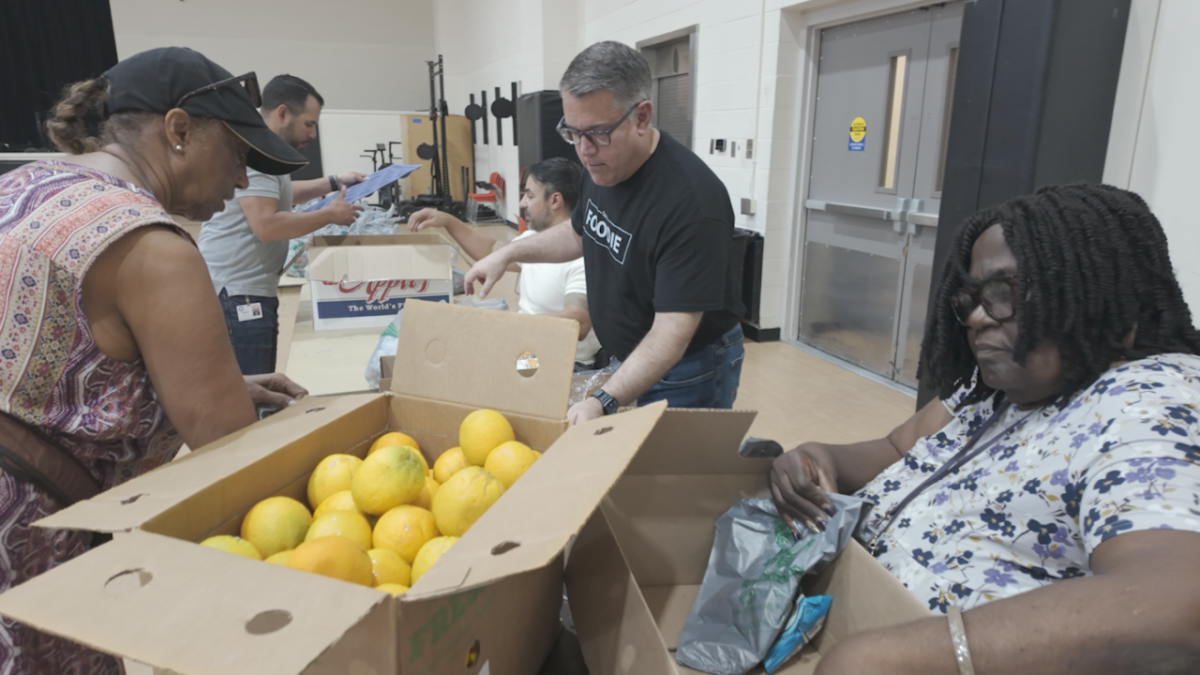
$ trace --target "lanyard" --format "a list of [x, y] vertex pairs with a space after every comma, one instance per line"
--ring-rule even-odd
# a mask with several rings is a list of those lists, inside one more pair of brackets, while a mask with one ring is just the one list
[[957, 470], [1018, 428], [1037, 410], [1032, 411], [1016, 421], [985, 444], [975, 447], [978, 442], [986, 433], [1007, 411], [1011, 403], [1006, 399], [997, 407], [993, 413], [977, 430], [953, 459], [942, 466], [897, 504], [891, 508], [877, 526], [867, 528], [866, 534], [871, 534], [867, 547], [874, 557], [878, 545], [878, 541], [905, 508], [921, 493], [953, 472]]

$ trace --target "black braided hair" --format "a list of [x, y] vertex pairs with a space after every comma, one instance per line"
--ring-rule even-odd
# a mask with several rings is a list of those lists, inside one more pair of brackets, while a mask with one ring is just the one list
[[[1063, 394], [1060, 401], [1094, 382], [1116, 360], [1135, 360], [1162, 353], [1200, 353], [1200, 338], [1172, 268], [1165, 233], [1143, 199], [1137, 194], [1106, 185], [1074, 184], [1041, 188], [1035, 193], [978, 211], [963, 224], [941, 277], [921, 351], [920, 375], [942, 399], [975, 381], [963, 404], [982, 401], [997, 393], [976, 377], [977, 365], [967, 339], [967, 332], [950, 309], [950, 299], [969, 275], [973, 245], [984, 231], [998, 223], [1017, 261], [1018, 292], [1016, 318], [1019, 330], [1013, 358], [1022, 365], [1028, 353], [1049, 336], [1057, 339], [1061, 359]], [[1136, 325], [1135, 339], [1129, 349], [1121, 343]]]

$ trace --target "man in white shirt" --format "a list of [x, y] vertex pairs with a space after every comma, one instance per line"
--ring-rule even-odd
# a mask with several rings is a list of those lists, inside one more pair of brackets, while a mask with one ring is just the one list
[[[600, 345], [592, 329], [587, 302], [587, 293], [583, 258], [565, 263], [527, 263], [510, 265], [509, 270], [520, 272], [518, 285], [520, 313], [567, 317], [578, 322], [580, 327], [576, 358], [576, 371], [593, 368]], [[528, 230], [515, 239], [523, 239], [563, 222], [569, 222], [579, 194], [580, 166], [564, 158], [555, 158], [533, 165], [528, 171], [520, 204], [525, 213]], [[415, 232], [431, 227], [441, 227], [450, 234], [470, 258], [477, 261], [504, 245], [451, 215], [431, 208], [426, 208], [409, 217], [409, 230]]]

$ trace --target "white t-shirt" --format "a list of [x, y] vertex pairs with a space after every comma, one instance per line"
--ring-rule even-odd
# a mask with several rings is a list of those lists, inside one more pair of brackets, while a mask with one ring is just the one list
[[[520, 297], [518, 305], [520, 313], [531, 314], [544, 314], [563, 310], [566, 295], [576, 293], [587, 295], [583, 257], [566, 263], [522, 263], [518, 286]], [[591, 364], [600, 345], [594, 330], [590, 330], [587, 336], [577, 343], [576, 362]], [[533, 230], [528, 230], [513, 241], [535, 235]]]

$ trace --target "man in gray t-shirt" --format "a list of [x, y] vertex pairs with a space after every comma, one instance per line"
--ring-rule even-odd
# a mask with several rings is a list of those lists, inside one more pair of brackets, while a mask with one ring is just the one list
[[[289, 176], [272, 176], [248, 170], [249, 188], [237, 191], [224, 209], [201, 227], [199, 246], [224, 311], [227, 326], [241, 372], [245, 375], [275, 372], [278, 329], [277, 283], [286, 261], [289, 240], [312, 232], [328, 224], [351, 225], [362, 208], [344, 201], [345, 187], [366, 179], [362, 173], [350, 172], [338, 176], [293, 182]], [[317, 135], [317, 126], [323, 99], [310, 84], [294, 76], [282, 75], [272, 79], [262, 91], [262, 114], [268, 127], [295, 148], [301, 149]], [[322, 209], [306, 213], [292, 213], [293, 201], [304, 202], [340, 188], [340, 194]]]

